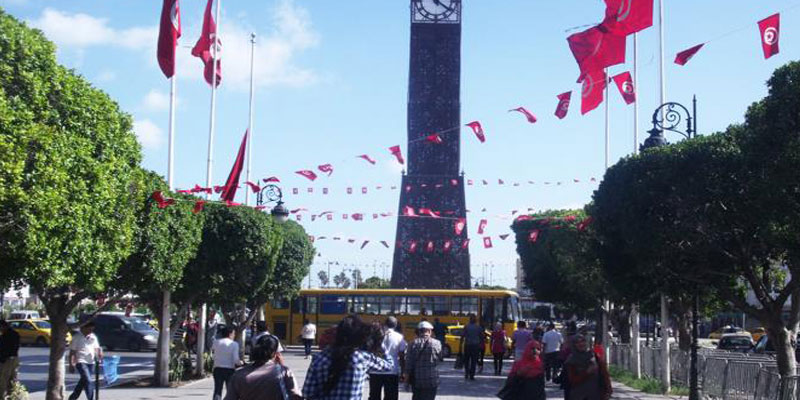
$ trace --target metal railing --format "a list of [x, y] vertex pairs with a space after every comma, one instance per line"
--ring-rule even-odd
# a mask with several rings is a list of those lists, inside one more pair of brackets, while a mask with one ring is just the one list
[[[698, 379], [703, 397], [709, 399], [736, 400], [800, 400], [800, 375], [781, 379], [777, 372], [776, 361], [772, 357], [758, 354], [729, 352], [712, 349], [698, 349]], [[680, 350], [673, 346], [670, 350], [670, 359], [671, 383], [687, 387], [689, 383], [690, 359], [689, 352]], [[641, 373], [645, 378], [661, 379], [661, 347], [641, 346], [640, 351]], [[632, 350], [630, 344], [612, 344], [609, 356], [609, 363], [633, 372]]]

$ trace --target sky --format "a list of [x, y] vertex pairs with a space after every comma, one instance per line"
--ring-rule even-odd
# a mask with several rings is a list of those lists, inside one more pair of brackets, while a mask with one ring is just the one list
[[[251, 180], [278, 175], [288, 209], [306, 208], [300, 222], [311, 235], [355, 239], [355, 243], [319, 239], [310, 284], [317, 286], [317, 271], [361, 269], [364, 276], [390, 276], [392, 252], [378, 241], [393, 243], [397, 217], [372, 219], [372, 213], [397, 212], [399, 192], [389, 187], [399, 185], [402, 169], [387, 149], [400, 144], [405, 153], [410, 17], [409, 0], [221, 0], [222, 83], [219, 89], [213, 152], [212, 181], [219, 186], [225, 181], [248, 123], [250, 68], [250, 33], [256, 33], [254, 116]], [[510, 287], [514, 286], [516, 253], [513, 235], [502, 241], [498, 236], [511, 233], [512, 211], [582, 208], [590, 199], [604, 173], [605, 105], [581, 117], [577, 66], [565, 40], [568, 35], [602, 20], [605, 7], [602, 0], [463, 0], [461, 123], [479, 120], [486, 130], [487, 141], [481, 145], [467, 128], [461, 129], [461, 170], [477, 184], [466, 189], [473, 278]], [[664, 0], [666, 100], [688, 104], [697, 95], [699, 134], [711, 134], [741, 121], [748, 106], [766, 94], [765, 82], [776, 68], [800, 57], [800, 1], [792, 0]], [[0, 8], [41, 31], [58, 46], [58, 60], [113, 97], [135, 121], [135, 130], [143, 151], [143, 167], [167, 175], [169, 84], [157, 66], [155, 51], [161, 0], [1, 0]], [[205, 184], [209, 136], [210, 87], [202, 80], [202, 63], [189, 52], [199, 36], [205, 0], [181, 0], [183, 31], [178, 54], [174, 184], [177, 189]], [[657, 25], [638, 34], [638, 73], [639, 143], [645, 139], [652, 115], [659, 102], [658, 36]], [[609, 92], [610, 164], [634, 152], [634, 105], [625, 105], [615, 86]], [[763, 58], [757, 21], [781, 11], [780, 53], [767, 60]], [[333, 164], [334, 173], [311, 182], [293, 172], [328, 163]], [[553, 116], [558, 94], [571, 90], [574, 102], [564, 121]], [[675, 53], [706, 41], [707, 45], [684, 67], [672, 63]], [[633, 40], [629, 37], [626, 63], [609, 68], [610, 76], [633, 69]], [[539, 118], [534, 125], [509, 109], [524, 106]], [[310, 214], [335, 211], [335, 220], [311, 219]], [[341, 214], [366, 213], [365, 221], [343, 220]], [[485, 235], [477, 235], [478, 222], [485, 217], [489, 221]], [[378, 161], [374, 167], [355, 157], [366, 153]], [[483, 249], [480, 236], [492, 236], [494, 248]], [[236, 199], [245, 203], [244, 189]], [[359, 251], [364, 239], [371, 242]]]

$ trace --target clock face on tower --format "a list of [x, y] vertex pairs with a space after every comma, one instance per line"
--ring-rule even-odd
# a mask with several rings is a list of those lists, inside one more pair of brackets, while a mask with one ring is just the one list
[[461, 0], [412, 0], [411, 4], [412, 10], [412, 22], [419, 23], [459, 23], [461, 11]]

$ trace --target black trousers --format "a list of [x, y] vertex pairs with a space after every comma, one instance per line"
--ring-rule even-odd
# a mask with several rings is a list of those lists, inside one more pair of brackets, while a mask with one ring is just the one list
[[302, 339], [304, 345], [305, 355], [308, 356], [311, 354], [311, 351], [314, 339]]
[[370, 374], [369, 387], [370, 385], [369, 400], [381, 400], [381, 393], [383, 390], [383, 399], [388, 400], [397, 400], [399, 395], [399, 376], [392, 374]]
[[76, 369], [80, 376], [79, 381], [74, 389], [73, 393], [69, 396], [69, 400], [75, 400], [80, 397], [81, 391], [85, 391], [88, 400], [93, 400], [95, 392], [94, 390], [93, 371], [93, 365], [82, 363], [76, 363]]
[[503, 361], [504, 353], [500, 352], [501, 353], [493, 353], [494, 361], [494, 369], [495, 375], [502, 375]]
[[412, 388], [412, 400], [434, 400], [436, 396], [437, 392], [437, 388], [436, 387], [432, 388]]
[[465, 377], [470, 378], [474, 378], [479, 357], [482, 347], [479, 345], [464, 345], [464, 357]]
[[553, 352], [544, 354], [545, 376], [545, 380], [550, 380], [558, 376], [560, 369], [560, 356], [559, 352]]
[[214, 385], [213, 400], [220, 400], [222, 397], [222, 393], [223, 383], [225, 386], [226, 390], [229, 390], [230, 379], [235, 372], [235, 369], [225, 368], [214, 368], [213, 373]]

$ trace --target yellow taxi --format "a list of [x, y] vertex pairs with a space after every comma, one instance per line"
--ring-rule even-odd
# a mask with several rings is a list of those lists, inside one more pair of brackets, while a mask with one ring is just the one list
[[721, 339], [723, 335], [732, 334], [743, 334], [747, 333], [743, 328], [728, 325], [724, 326], [709, 334], [709, 339], [717, 340]]
[[[461, 337], [464, 327], [463, 325], [452, 325], [447, 327], [447, 331], [445, 335], [445, 342], [442, 351], [444, 357], [449, 357], [453, 354], [461, 353]], [[491, 349], [491, 331], [485, 331], [486, 339], [486, 345], [484, 346], [485, 356], [492, 356]], [[510, 357], [511, 351], [511, 341], [507, 336], [505, 345], [506, 349], [506, 357]]]
[[[25, 344], [41, 346], [49, 346], [51, 342], [51, 325], [48, 320], [40, 319], [28, 319], [24, 320], [11, 320], [7, 321], [10, 327], [16, 331], [20, 337], [20, 344]], [[71, 336], [68, 331], [66, 339], [68, 344], [71, 340]]]
[[750, 332], [752, 337], [753, 341], [757, 343], [761, 337], [767, 335], [766, 330], [764, 327], [760, 327], [755, 329]]

